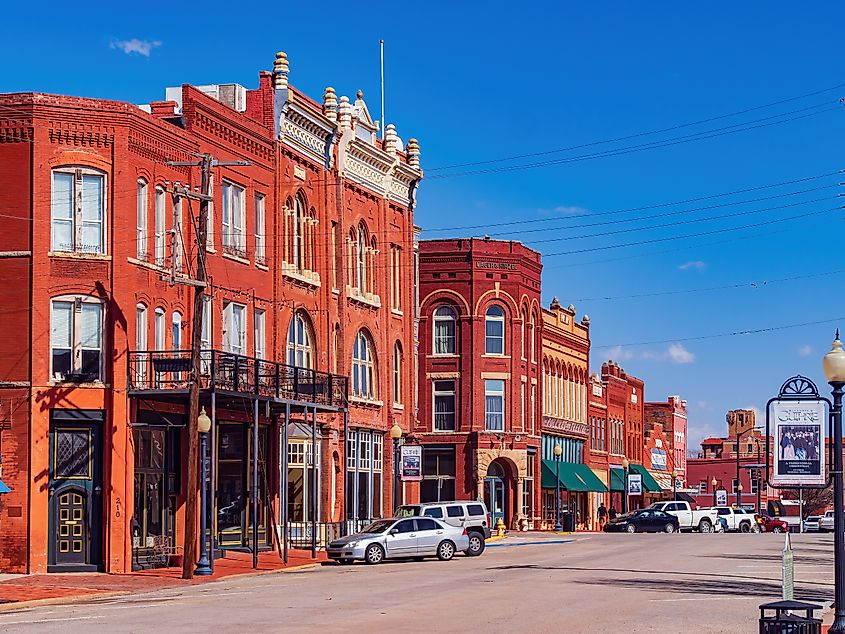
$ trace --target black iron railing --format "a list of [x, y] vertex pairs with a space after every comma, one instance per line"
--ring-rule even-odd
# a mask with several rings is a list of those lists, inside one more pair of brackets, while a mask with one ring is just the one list
[[[309, 402], [326, 406], [342, 408], [347, 406], [348, 384], [347, 377], [255, 358], [218, 350], [202, 350], [200, 354], [200, 387], [271, 398]], [[133, 391], [187, 390], [191, 377], [191, 350], [177, 350], [173, 351], [135, 351], [129, 353], [129, 389]]]

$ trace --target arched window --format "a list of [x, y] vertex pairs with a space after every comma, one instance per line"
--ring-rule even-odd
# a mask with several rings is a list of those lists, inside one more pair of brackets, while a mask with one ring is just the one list
[[536, 340], [535, 325], [535, 315], [532, 311], [530, 318], [528, 333], [530, 353], [530, 360], [532, 363], [536, 362], [536, 348], [535, 344]]
[[367, 269], [367, 261], [368, 239], [366, 227], [363, 222], [359, 226], [357, 236], [356, 261], [356, 277], [357, 287], [361, 293], [366, 292], [368, 284]]
[[155, 308], [154, 327], [155, 351], [165, 351], [165, 338], [166, 334], [165, 325], [165, 310], [160, 307]]
[[171, 348], [174, 350], [180, 350], [182, 345], [182, 334], [181, 330], [182, 322], [182, 315], [179, 311], [173, 313], [172, 318], [172, 327]]
[[313, 364], [314, 354], [312, 341], [310, 321], [307, 316], [301, 311], [297, 311], [291, 320], [288, 333], [287, 350], [287, 365], [310, 369], [313, 369]]
[[292, 245], [292, 263], [296, 272], [302, 272], [305, 268], [306, 254], [304, 234], [305, 225], [306, 221], [305, 204], [301, 197], [297, 195], [293, 202]]
[[486, 354], [503, 355], [505, 351], [504, 342], [504, 311], [501, 306], [493, 305], [486, 311], [485, 328], [485, 350]]
[[402, 350], [400, 345], [398, 342], [394, 345], [393, 366], [393, 403], [400, 406], [402, 403], [402, 381], [401, 377], [402, 373]]
[[521, 359], [526, 360], [526, 337], [527, 317], [527, 313], [524, 308], [521, 312]]
[[377, 396], [377, 388], [375, 384], [375, 364], [372, 344], [367, 334], [362, 330], [356, 335], [353, 347], [352, 372], [352, 394], [356, 397], [370, 400], [374, 400]]
[[136, 305], [136, 339], [135, 343], [136, 357], [136, 364], [135, 368], [136, 374], [135, 378], [141, 386], [146, 380], [148, 363], [147, 356], [148, 318], [147, 306], [141, 302]]
[[137, 258], [142, 261], [148, 261], [147, 242], [148, 188], [147, 181], [139, 177], [137, 189], [136, 217], [137, 233], [136, 231], [137, 253]]
[[433, 355], [439, 355], [456, 354], [456, 315], [453, 309], [447, 306], [440, 306], [433, 312]]

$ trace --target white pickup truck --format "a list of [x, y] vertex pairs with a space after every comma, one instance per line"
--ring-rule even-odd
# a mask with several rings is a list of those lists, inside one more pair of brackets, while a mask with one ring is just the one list
[[736, 531], [745, 533], [756, 532], [760, 532], [760, 526], [757, 521], [754, 511], [742, 508], [721, 506], [713, 508], [718, 514], [727, 521], [727, 531]]
[[648, 508], [650, 508], [663, 511], [678, 518], [680, 530], [697, 530], [703, 533], [710, 533], [714, 531], [718, 516], [716, 511], [711, 509], [692, 509], [689, 503], [684, 501], [671, 501], [667, 502], [656, 502], [651, 504]]

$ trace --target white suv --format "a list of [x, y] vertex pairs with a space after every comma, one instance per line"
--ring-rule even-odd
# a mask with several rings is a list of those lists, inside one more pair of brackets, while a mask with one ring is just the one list
[[488, 524], [488, 512], [484, 503], [479, 501], [443, 501], [439, 502], [403, 505], [396, 510], [396, 517], [422, 516], [435, 518], [449, 525], [465, 528], [469, 539], [469, 547], [464, 553], [469, 556], [478, 556], [485, 550], [485, 539], [489, 538], [492, 533]]

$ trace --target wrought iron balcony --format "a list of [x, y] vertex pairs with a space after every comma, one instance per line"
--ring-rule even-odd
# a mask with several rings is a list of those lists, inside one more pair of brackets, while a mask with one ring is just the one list
[[[215, 350], [202, 350], [200, 354], [200, 388], [264, 398], [312, 403], [337, 408], [346, 408], [348, 403], [348, 377]], [[178, 350], [174, 351], [134, 351], [129, 353], [129, 367], [128, 388], [130, 392], [156, 392], [187, 391], [190, 385], [191, 373], [191, 350]]]

